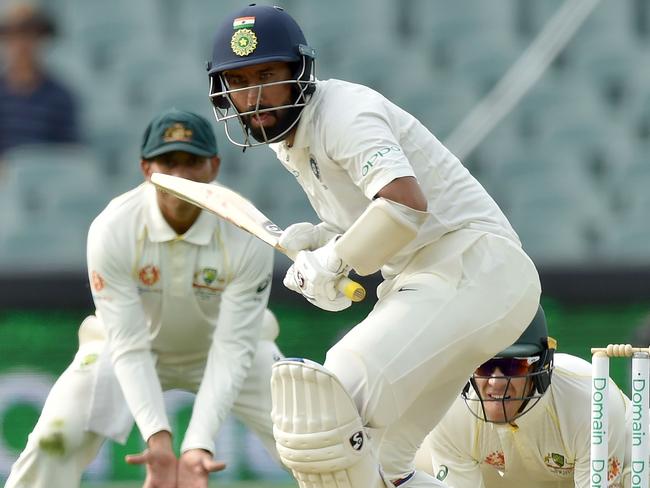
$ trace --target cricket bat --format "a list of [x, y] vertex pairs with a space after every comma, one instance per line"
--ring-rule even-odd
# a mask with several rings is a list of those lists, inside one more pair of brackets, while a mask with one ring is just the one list
[[[183, 178], [154, 172], [151, 177], [151, 182], [157, 187], [214, 214], [257, 237], [293, 260], [296, 254], [282, 247], [278, 243], [282, 230], [270, 220], [247, 199], [236, 192], [222, 185], [196, 182]], [[357, 302], [361, 301], [365, 298], [366, 292], [362, 285], [344, 276], [337, 282], [337, 289], [352, 301]]]

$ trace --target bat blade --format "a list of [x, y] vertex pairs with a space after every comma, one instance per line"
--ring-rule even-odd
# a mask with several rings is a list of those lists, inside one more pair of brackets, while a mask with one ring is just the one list
[[[294, 260], [296, 255], [279, 245], [279, 240], [282, 230], [269, 219], [246, 198], [234, 191], [222, 185], [192, 181], [184, 178], [154, 172], [151, 177], [151, 182], [157, 187], [183, 200], [193, 204], [212, 213], [255, 236]], [[346, 296], [355, 302], [364, 300], [366, 293], [362, 285], [346, 277], [342, 277], [337, 284], [337, 288]]]
[[156, 186], [186, 201], [211, 212], [238, 227], [254, 235], [273, 247], [281, 249], [278, 243], [282, 230], [271, 221], [248, 200], [236, 192], [222, 185], [197, 182], [182, 178], [154, 172], [151, 177], [151, 182]]

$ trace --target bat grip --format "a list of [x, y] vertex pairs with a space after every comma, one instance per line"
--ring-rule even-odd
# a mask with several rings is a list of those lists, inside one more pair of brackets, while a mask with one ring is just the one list
[[[336, 287], [342, 294], [354, 302], [359, 302], [364, 300], [366, 296], [366, 290], [361, 284], [345, 276], [338, 280]], [[289, 257], [294, 262], [297, 253], [280, 247], [276, 246], [279, 250]]]
[[337, 289], [353, 302], [359, 302], [365, 299], [366, 295], [366, 291], [363, 286], [359, 283], [347, 277], [342, 277], [337, 283]]

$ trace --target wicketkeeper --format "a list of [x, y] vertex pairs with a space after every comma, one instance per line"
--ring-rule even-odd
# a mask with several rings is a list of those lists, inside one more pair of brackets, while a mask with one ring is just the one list
[[[442, 420], [426, 439], [417, 456], [417, 466], [456, 488], [588, 488], [592, 485], [590, 480], [591, 364], [573, 355], [555, 353], [556, 343], [548, 334], [544, 311], [540, 308], [535, 318], [517, 341], [477, 368], [463, 391]], [[609, 450], [608, 483], [609, 488], [622, 488], [632, 418], [630, 401], [611, 381], [608, 394], [609, 416], [608, 446]]]

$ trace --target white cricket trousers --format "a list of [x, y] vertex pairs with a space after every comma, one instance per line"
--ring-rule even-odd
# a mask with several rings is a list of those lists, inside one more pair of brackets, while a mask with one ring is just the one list
[[[425, 437], [441, 419], [468, 380], [475, 368], [517, 340], [537, 311], [541, 290], [538, 274], [533, 263], [518, 244], [500, 236], [473, 230], [459, 230], [443, 236], [440, 240], [422, 249], [396, 278], [383, 282], [378, 289], [378, 301], [369, 315], [328, 351], [325, 367], [337, 375], [355, 402], [365, 425], [377, 430], [373, 440], [386, 480], [397, 480], [413, 472], [415, 453]], [[402, 488], [438, 487], [431, 478], [419, 474], [404, 484]]]
[[[5, 488], [79, 488], [83, 471], [97, 454], [105, 438], [98, 434], [85, 430], [88, 421], [89, 409], [93, 393], [93, 370], [103, 361], [95, 361], [90, 364], [88, 359], [104, 350], [104, 342], [96, 341], [81, 346], [73, 362], [58, 379], [49, 394], [35, 428], [28, 438], [26, 447], [12, 467]], [[282, 356], [275, 343], [268, 340], [261, 340], [257, 352], [247, 378], [232, 409], [232, 413], [257, 435], [271, 455], [279, 462], [272, 431], [270, 380], [272, 364]]]

